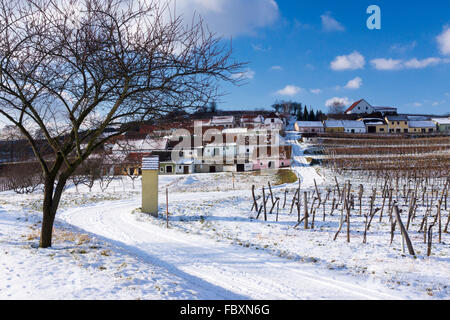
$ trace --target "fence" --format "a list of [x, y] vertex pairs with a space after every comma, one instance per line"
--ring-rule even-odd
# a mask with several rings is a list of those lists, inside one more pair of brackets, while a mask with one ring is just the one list
[[10, 190], [9, 184], [7, 183], [6, 179], [4, 179], [0, 178], [0, 192]]

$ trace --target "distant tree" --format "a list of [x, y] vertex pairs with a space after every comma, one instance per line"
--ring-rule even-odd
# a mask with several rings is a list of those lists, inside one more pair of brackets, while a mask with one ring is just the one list
[[343, 114], [345, 110], [345, 106], [339, 102], [337, 101], [336, 101], [331, 105], [329, 107], [328, 114]]
[[282, 111], [283, 107], [283, 105], [278, 103], [273, 103], [271, 107], [276, 111], [274, 112], [278, 112]]
[[316, 117], [317, 121], [322, 121], [326, 119], [326, 117], [324, 113], [320, 110], [318, 110], [316, 114]]
[[297, 121], [303, 121], [303, 115], [302, 111], [301, 104], [299, 104], [296, 109], [296, 115]]
[[303, 117], [301, 118], [305, 121], [309, 120], [308, 119], [308, 114], [309, 116], [308, 110], [306, 104], [304, 107], [303, 113]]
[[316, 119], [316, 115], [313, 109], [312, 108], [311, 106], [310, 108], [308, 118], [309, 121], [314, 121], [318, 120]]
[[216, 113], [217, 111], [217, 103], [215, 101], [211, 101], [213, 102], [210, 102], [209, 109], [210, 112], [212, 113]]

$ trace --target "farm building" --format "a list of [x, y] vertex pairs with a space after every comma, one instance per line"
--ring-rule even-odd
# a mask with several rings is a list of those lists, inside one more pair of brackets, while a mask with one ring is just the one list
[[255, 115], [257, 116], [251, 115], [243, 115], [240, 120], [240, 126], [243, 127], [257, 127], [261, 126], [264, 122], [264, 118], [260, 115]]
[[303, 133], [320, 133], [325, 131], [323, 123], [320, 121], [297, 121], [294, 126], [296, 131]]
[[409, 124], [409, 132], [414, 133], [422, 133], [435, 132], [436, 130], [436, 123], [432, 121], [410, 121]]
[[392, 133], [408, 133], [409, 131], [409, 120], [407, 116], [405, 115], [398, 115], [396, 116], [386, 116], [385, 119], [388, 125], [389, 132]]
[[367, 134], [368, 133], [388, 133], [388, 126], [383, 119], [373, 118], [363, 118], [365, 119], [360, 119], [365, 125]]
[[397, 108], [393, 107], [375, 106], [370, 105], [368, 102], [363, 99], [362, 99], [358, 101], [357, 101], [350, 106], [345, 112], [347, 114], [367, 114], [376, 113], [378, 112], [384, 114], [393, 114], [397, 113]]
[[274, 113], [272, 113], [264, 118], [264, 123], [263, 128], [273, 130], [283, 130], [284, 126], [284, 124], [283, 120]]
[[345, 130], [343, 122], [340, 120], [328, 120], [324, 121], [325, 132], [330, 132], [334, 133], [339, 132], [345, 132]]
[[211, 125], [214, 126], [222, 126], [225, 128], [231, 128], [235, 127], [236, 123], [235, 118], [234, 116], [214, 116], [211, 121]]
[[432, 118], [431, 121], [432, 121], [436, 124], [438, 132], [443, 132], [450, 131], [450, 118]]
[[342, 121], [344, 128], [344, 132], [349, 133], [365, 133], [366, 131], [366, 127], [364, 123], [365, 122], [353, 120], [342, 120]]
[[202, 119], [198, 120], [195, 120], [193, 121], [194, 127], [197, 126], [204, 127], [202, 126], [210, 127], [211, 125], [211, 119]]

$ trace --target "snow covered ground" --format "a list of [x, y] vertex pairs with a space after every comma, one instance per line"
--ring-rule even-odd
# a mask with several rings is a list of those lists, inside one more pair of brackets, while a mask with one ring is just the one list
[[[343, 233], [333, 242], [338, 223], [338, 213], [322, 222], [322, 212], [317, 213], [314, 229], [295, 228], [297, 217], [296, 209], [290, 215], [290, 202], [297, 184], [273, 186], [274, 194], [283, 200], [285, 188], [288, 190], [286, 208], [281, 207], [278, 222], [274, 214], [269, 214], [267, 222], [255, 218], [255, 213], [249, 211], [252, 205], [251, 185], [255, 184], [258, 194], [268, 181], [274, 182], [274, 174], [235, 174], [234, 189], [231, 174], [195, 174], [183, 176], [160, 176], [160, 218], [155, 218], [141, 212], [140, 180], [133, 183], [126, 179], [114, 181], [105, 193], [96, 185], [91, 192], [82, 186], [78, 192], [70, 185], [63, 198], [56, 222], [54, 246], [48, 249], [37, 249], [40, 223], [40, 191], [30, 195], [18, 195], [12, 192], [0, 192], [0, 298], [5, 299], [354, 299], [448, 299], [450, 295], [450, 234], [443, 234], [443, 243], [433, 245], [433, 255], [427, 258], [425, 246], [419, 238], [412, 239], [417, 255], [413, 257], [402, 253], [400, 236], [398, 232], [391, 246], [387, 235], [388, 223], [375, 223], [369, 232], [367, 244], [362, 244], [363, 219], [357, 216], [352, 217], [351, 243], [347, 243]], [[303, 156], [303, 145], [298, 143], [295, 133], [289, 132], [287, 138], [293, 145], [294, 161], [292, 169], [302, 178], [302, 191], [313, 191], [315, 179], [321, 188], [330, 184], [326, 170], [308, 166]], [[165, 220], [165, 187], [169, 188], [169, 230]]]

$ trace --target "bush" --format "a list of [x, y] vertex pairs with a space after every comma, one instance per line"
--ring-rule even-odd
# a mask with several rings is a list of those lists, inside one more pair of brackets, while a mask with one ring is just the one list
[[298, 178], [296, 174], [292, 170], [288, 169], [282, 169], [277, 172], [277, 180], [276, 185], [286, 184], [290, 183], [294, 183], [298, 181]]

